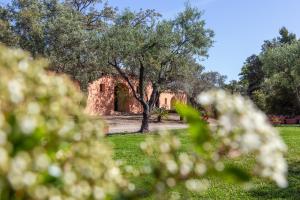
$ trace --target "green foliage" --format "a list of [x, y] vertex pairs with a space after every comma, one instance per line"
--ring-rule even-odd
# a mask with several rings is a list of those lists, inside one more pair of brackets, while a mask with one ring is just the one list
[[[141, 132], [148, 132], [148, 121], [150, 113], [154, 107], [159, 93], [168, 88], [168, 86], [177, 80], [181, 80], [190, 76], [197, 70], [199, 66], [195, 64], [197, 59], [207, 56], [207, 52], [212, 43], [213, 32], [205, 27], [205, 22], [202, 18], [202, 12], [195, 8], [186, 5], [185, 10], [179, 13], [175, 18], [167, 20], [162, 19], [160, 14], [152, 10], [148, 10], [136, 12], [126, 10], [118, 14], [113, 24], [104, 34], [99, 49], [99, 55], [103, 56], [102, 60], [107, 61], [107, 65], [122, 77], [130, 86], [135, 98], [140, 102], [143, 107], [143, 120], [141, 128]], [[139, 88], [138, 93], [134, 87], [134, 80], [131, 79], [132, 75], [139, 80]], [[152, 87], [152, 91], [148, 99], [145, 99], [146, 93], [146, 89], [150, 84]]]
[[[164, 20], [161, 15], [153, 10], [142, 10], [138, 12], [133, 12], [128, 9], [118, 12], [107, 4], [100, 0], [67, 0], [63, 1], [55, 0], [31, 0], [27, 1], [19, 0], [14, 0], [10, 6], [1, 8], [0, 14], [4, 17], [0, 24], [5, 29], [0, 32], [0, 41], [8, 45], [19, 47], [29, 51], [34, 57], [43, 56], [50, 60], [49, 69], [61, 73], [66, 73], [79, 82], [82, 90], [86, 91], [88, 84], [104, 74], [111, 73], [117, 73], [127, 81], [131, 88], [136, 99], [142, 104], [144, 111], [144, 116], [142, 132], [148, 130], [148, 118], [160, 92], [169, 88], [176, 81], [184, 80], [194, 74], [198, 69], [197, 60], [207, 56], [207, 52], [212, 43], [213, 32], [205, 27], [205, 22], [202, 18], [202, 12], [197, 9], [187, 5], [184, 11], [179, 13], [174, 19]], [[148, 101], [144, 100], [146, 88], [149, 84], [153, 85], [153, 91]], [[140, 93], [135, 91], [134, 84], [129, 82], [133, 76], [138, 77]], [[8, 39], [8, 34], [17, 39]]]
[[284, 27], [279, 30], [280, 36], [271, 40], [266, 40], [262, 46], [262, 51], [258, 56], [254, 55], [247, 58], [240, 74], [240, 80], [244, 88], [245, 93], [264, 111], [271, 114], [281, 114], [292, 115], [299, 114], [300, 107], [299, 84], [299, 63], [298, 59], [299, 55], [299, 41], [297, 41], [296, 35], [290, 32]]
[[[271, 112], [271, 109], [274, 113], [274, 109], [268, 108], [267, 107], [267, 96], [263, 90], [261, 89], [257, 90], [252, 93], [252, 98], [251, 98], [258, 108], [264, 111], [270, 110]], [[281, 111], [277, 113], [284, 113]], [[269, 107], [272, 104], [268, 104]], [[279, 105], [278, 107], [280, 107]]]
[[190, 106], [182, 104], [177, 104], [176, 106], [176, 110], [180, 116], [184, 118], [187, 122], [189, 125], [189, 132], [193, 142], [195, 143], [197, 149], [201, 150], [203, 153], [203, 145], [204, 143], [209, 141], [210, 137], [210, 135], [207, 123], [201, 119], [201, 114], [195, 109]]
[[240, 79], [240, 80], [245, 88], [246, 88], [246, 92], [248, 96], [252, 99], [254, 99], [253, 97], [253, 93], [261, 88], [261, 84], [263, 83], [264, 77], [264, 73], [262, 69], [262, 65], [263, 65], [260, 59], [257, 55], [253, 55], [247, 58], [245, 63], [240, 74], [239, 73]]
[[229, 83], [224, 86], [224, 88], [232, 94], [243, 94], [245, 93], [245, 89], [242, 82], [234, 80], [231, 80]]
[[188, 103], [192, 105], [195, 108], [201, 109], [200, 105], [197, 102], [197, 98], [199, 94], [205, 91], [212, 89], [220, 88], [224, 88], [226, 84], [225, 83], [225, 79], [226, 81], [227, 77], [217, 72], [211, 71], [206, 72], [202, 66], [198, 66], [198, 70], [195, 70], [195, 73], [192, 74], [187, 78], [175, 80], [168, 88], [175, 90], [173, 91], [178, 91], [178, 89], [182, 90], [182, 91], [186, 92], [188, 99]]
[[[300, 42], [297, 41], [290, 44], [286, 44], [279, 47], [273, 48], [267, 51], [263, 56], [263, 60], [264, 64], [263, 68], [267, 76], [266, 83], [271, 90], [275, 87], [280, 88], [287, 91], [282, 91], [281, 94], [284, 94], [285, 98], [291, 97], [290, 101], [295, 110], [292, 114], [297, 114], [297, 110], [299, 110], [300, 106], [300, 58]], [[295, 104], [293, 105], [292, 95], [293, 97]], [[285, 95], [290, 93], [291, 95]]]
[[226, 166], [223, 174], [216, 174], [219, 175], [224, 176], [225, 180], [227, 180], [229, 182], [236, 183], [241, 182], [239, 183], [249, 182], [251, 178], [250, 174], [244, 169], [240, 168], [241, 167], [231, 166]]
[[164, 119], [167, 119], [169, 114], [169, 112], [165, 107], [162, 107], [158, 108], [154, 108], [153, 113], [154, 114], [158, 117], [157, 118], [158, 122], [161, 122], [163, 118]]
[[98, 44], [101, 40], [100, 37], [115, 14], [115, 9], [106, 4], [101, 5], [97, 5], [103, 1], [94, 0], [72, 1], [67, 1], [49, 0], [45, 1], [41, 0], [13, 0], [11, 4], [7, 7], [0, 7], [0, 14], [1, 18], [0, 25], [0, 42], [13, 47], [19, 47], [30, 52], [35, 57], [43, 56], [50, 60], [50, 64], [49, 68], [54, 71], [61, 73], [65, 73], [69, 75], [74, 79], [79, 81], [81, 87], [85, 92], [88, 83], [98, 78], [102, 73], [106, 72], [97, 53]]

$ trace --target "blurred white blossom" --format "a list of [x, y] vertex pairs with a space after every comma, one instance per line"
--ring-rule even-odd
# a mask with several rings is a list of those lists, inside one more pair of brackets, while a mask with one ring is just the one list
[[23, 100], [24, 96], [23, 91], [23, 86], [21, 82], [20, 84], [20, 81], [16, 79], [8, 81], [7, 88], [8, 86], [8, 90], [10, 94], [10, 98], [12, 102], [18, 104], [16, 103], [20, 103]]
[[221, 90], [213, 90], [201, 94], [198, 99], [199, 103], [208, 109], [212, 107], [216, 109], [217, 113], [217, 117], [215, 123], [211, 125], [211, 129], [223, 142], [225, 144], [231, 148], [239, 151], [244, 154], [251, 153], [255, 154], [257, 163], [256, 172], [262, 176], [273, 179], [280, 187], [286, 187], [287, 185], [286, 175], [287, 171], [287, 165], [283, 155], [288, 149], [280, 137], [276, 129], [271, 126], [267, 118], [263, 112], [259, 111], [251, 101], [247, 99], [243, 99], [240, 95], [231, 95]]
[[[44, 60], [34, 60], [25, 53], [19, 50], [13, 50], [0, 46], [0, 74], [5, 76], [0, 77], [0, 176], [4, 178], [7, 185], [0, 185], [11, 190], [9, 199], [23, 200], [27, 199], [52, 200], [64, 200], [105, 199], [117, 194], [117, 191], [134, 189], [124, 177], [119, 167], [113, 159], [110, 147], [103, 142], [103, 125], [100, 120], [96, 123], [84, 114], [84, 109], [80, 104], [83, 98], [68, 77], [50, 74], [43, 68], [47, 65]], [[6, 191], [0, 190], [0, 193]]]

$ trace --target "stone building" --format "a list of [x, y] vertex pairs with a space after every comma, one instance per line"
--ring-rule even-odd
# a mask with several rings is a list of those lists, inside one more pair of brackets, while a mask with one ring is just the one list
[[[140, 114], [143, 110], [141, 104], [135, 99], [132, 91], [127, 82], [118, 76], [106, 75], [95, 81], [91, 83], [88, 87], [88, 94], [86, 111], [90, 114], [95, 115], [103, 115], [126, 114]], [[166, 91], [161, 93], [158, 101], [157, 106], [166, 108], [169, 110], [174, 109], [174, 102], [179, 101], [185, 103], [187, 102], [186, 94], [180, 91], [175, 93], [173, 92]], [[152, 89], [150, 85], [146, 89], [146, 94], [145, 98], [149, 99]], [[137, 91], [138, 89], [138, 81], [132, 78], [132, 82]]]

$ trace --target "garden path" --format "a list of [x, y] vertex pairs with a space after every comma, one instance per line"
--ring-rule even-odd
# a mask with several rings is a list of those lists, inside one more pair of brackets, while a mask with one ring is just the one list
[[[133, 133], [138, 132], [139, 129], [141, 124], [142, 119], [142, 115], [116, 115], [112, 116], [103, 116], [104, 119], [108, 125], [109, 126], [108, 130], [108, 134], [125, 133]], [[187, 128], [187, 124], [183, 123], [185, 122], [180, 121], [179, 116], [176, 114], [169, 114], [168, 119], [164, 119], [162, 122], [158, 123], [155, 116], [151, 117], [149, 124], [150, 132], [157, 131], [175, 129], [182, 129]]]

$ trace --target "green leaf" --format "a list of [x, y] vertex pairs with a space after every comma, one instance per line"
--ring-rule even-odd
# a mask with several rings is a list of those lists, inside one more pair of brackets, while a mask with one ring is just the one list
[[250, 174], [246, 172], [247, 171], [243, 169], [235, 166], [226, 166], [224, 170], [223, 172], [222, 170], [223, 177], [224, 177], [226, 181], [236, 183], [242, 183], [250, 181], [251, 176], [250, 175]]
[[189, 128], [188, 130], [193, 142], [195, 143], [197, 149], [203, 151], [203, 149], [202, 145], [210, 139], [210, 134], [209, 129], [206, 122], [201, 119], [201, 114], [195, 109], [190, 106], [183, 104], [176, 104], [176, 110], [179, 115], [186, 119], [188, 124], [189, 124]]
[[192, 123], [198, 122], [200, 118], [200, 113], [195, 109], [190, 106], [184, 104], [178, 103], [175, 105], [177, 113], [181, 116], [185, 118], [189, 124]]

